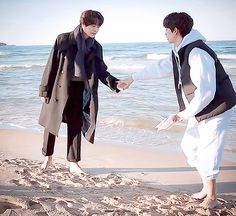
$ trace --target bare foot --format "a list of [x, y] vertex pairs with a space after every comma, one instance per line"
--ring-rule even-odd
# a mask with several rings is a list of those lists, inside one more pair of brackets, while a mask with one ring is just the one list
[[202, 203], [201, 202], [199, 206], [205, 209], [211, 209], [215, 208], [218, 204], [218, 203], [217, 199], [213, 199], [209, 198], [206, 197]]
[[85, 174], [85, 173], [78, 164], [77, 162], [69, 162], [69, 171], [74, 174], [76, 175]]
[[43, 170], [47, 170], [51, 165], [52, 167], [52, 156], [47, 156], [45, 160], [41, 166], [42, 171]]
[[193, 194], [192, 195], [191, 197], [198, 200], [201, 199], [205, 198], [207, 195], [206, 191], [202, 189], [201, 191]]

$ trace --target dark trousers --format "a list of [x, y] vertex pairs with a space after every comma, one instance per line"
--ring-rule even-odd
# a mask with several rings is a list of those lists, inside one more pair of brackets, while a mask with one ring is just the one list
[[[63, 121], [67, 123], [67, 160], [71, 162], [76, 162], [81, 160], [81, 135], [82, 119], [82, 115], [83, 109], [82, 111], [83, 101], [83, 92], [84, 86], [83, 82], [72, 81], [70, 87], [69, 91], [69, 95], [63, 114]], [[44, 156], [49, 156], [53, 155], [55, 142], [55, 137], [56, 136], [51, 133], [45, 128], [44, 133], [44, 138], [42, 152]]]

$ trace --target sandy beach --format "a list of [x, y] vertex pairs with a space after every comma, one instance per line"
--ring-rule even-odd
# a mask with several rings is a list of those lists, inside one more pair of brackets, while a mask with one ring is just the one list
[[0, 135], [0, 215], [38, 215], [42, 216], [51, 215], [170, 215], [236, 215], [236, 163], [223, 161], [221, 171], [218, 180], [218, 198], [219, 204], [215, 209], [206, 210], [199, 207], [199, 201], [194, 200], [190, 197], [191, 193], [201, 189], [200, 178], [195, 170], [188, 166], [183, 154], [129, 146], [121, 146], [110, 144], [90, 144], [83, 140], [81, 165], [87, 174], [79, 176], [75, 176], [69, 173], [65, 158], [66, 146], [66, 138], [57, 138], [54, 157], [54, 166], [43, 173], [40, 169], [40, 165], [44, 159], [41, 153], [42, 134], [20, 130], [9, 130], [1, 129]]

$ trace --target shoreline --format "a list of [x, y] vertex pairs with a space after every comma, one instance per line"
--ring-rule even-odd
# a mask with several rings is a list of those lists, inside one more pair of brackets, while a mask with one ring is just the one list
[[[169, 151], [164, 148], [151, 148], [134, 145], [130, 145], [113, 143], [102, 143], [98, 142], [93, 144], [89, 143], [83, 138], [82, 143], [81, 163], [83, 167], [90, 169], [93, 165], [95, 169], [99, 167], [108, 168], [120, 168], [120, 164], [126, 169], [130, 168], [135, 169], [139, 168], [141, 172], [145, 170], [159, 168], [165, 170], [171, 170], [172, 167], [174, 172], [182, 167], [183, 167], [194, 175], [194, 181], [199, 182], [200, 178], [195, 169], [189, 166], [183, 153], [171, 150]], [[43, 138], [43, 133], [28, 130], [0, 129], [0, 152], [4, 153], [8, 156], [15, 158], [24, 158], [43, 162], [44, 157], [41, 153]], [[56, 138], [54, 157], [55, 162], [67, 165], [66, 164], [66, 137], [60, 136]], [[228, 160], [222, 160], [221, 164], [222, 168], [226, 166], [236, 166], [236, 162], [226, 161]], [[104, 153], [109, 153], [107, 158]], [[96, 164], [94, 164], [94, 160], [96, 160]], [[19, 145], [21, 150], [19, 152]], [[236, 181], [236, 172], [235, 174], [235, 179]], [[37, 150], [32, 152], [33, 149]]]
[[[99, 139], [98, 136], [95, 136], [95, 145], [104, 144], [108, 144], [112, 143], [112, 145], [123, 147], [127, 147], [128, 146], [132, 148], [142, 148], [150, 151], [154, 150], [155, 151], [159, 151], [168, 152], [169, 150], [173, 153], [183, 154], [182, 150], [180, 146], [181, 140], [183, 138], [181, 138], [185, 131], [179, 130], [179, 127], [185, 127], [185, 125], [177, 125], [179, 126], [174, 126], [169, 130], [164, 132], [163, 135], [168, 137], [168, 139], [175, 139], [176, 143], [162, 144], [157, 144], [156, 146], [152, 145], [146, 145], [135, 144], [118, 140], [119, 141], [112, 139], [104, 139], [100, 140], [101, 136], [101, 134]], [[236, 163], [236, 149], [234, 146], [230, 145], [225, 145], [224, 147], [223, 160], [229, 162]], [[0, 128], [0, 132], [2, 130], [17, 131], [33, 133], [38, 133], [42, 135], [43, 137], [43, 129], [32, 129], [21, 127], [12, 126], [4, 127], [3, 124]], [[66, 138], [66, 128], [64, 124], [62, 124], [61, 127], [59, 134], [59, 138], [63, 138], [62, 139]], [[233, 142], [232, 138], [231, 140], [226, 140], [232, 142]], [[82, 135], [82, 140], [84, 139]], [[158, 136], [156, 139], [158, 140]], [[163, 139], [163, 137], [160, 138]], [[152, 131], [154, 130], [149, 130]], [[173, 135], [174, 132], [174, 137]], [[176, 134], [179, 133], [181, 134]]]
[[[97, 212], [98, 215], [109, 215], [109, 212], [121, 211], [121, 215], [142, 215], [142, 213], [153, 214], [158, 212], [162, 215], [172, 215], [177, 212], [185, 213], [189, 211], [185, 209], [187, 204], [193, 202], [190, 197], [190, 194], [201, 189], [200, 178], [195, 170], [188, 165], [183, 154], [139, 147], [109, 144], [99, 144], [101, 143], [90, 144], [83, 140], [82, 145], [82, 160], [80, 165], [88, 175], [77, 177], [70, 174], [66, 165], [65, 154], [66, 152], [65, 137], [60, 137], [56, 139], [54, 158], [55, 165], [51, 170], [41, 173], [39, 168], [44, 158], [41, 152], [42, 139], [43, 137], [41, 133], [18, 130], [14, 130], [0, 129], [0, 154], [1, 158], [0, 163], [0, 212], [4, 205], [11, 203], [13, 207], [4, 210], [9, 211], [27, 212], [33, 215], [38, 215], [34, 212], [50, 212], [55, 207], [57, 212], [70, 212], [73, 216], [75, 211], [81, 213], [81, 215], [89, 215], [84, 212]], [[218, 178], [218, 192], [220, 205], [215, 211], [225, 211], [224, 207], [236, 212], [236, 163], [223, 161], [220, 174]], [[193, 211], [202, 212], [207, 213], [198, 207]], [[170, 208], [166, 209], [166, 201], [169, 201]], [[177, 202], [175, 211], [170, 207]], [[16, 211], [14, 205], [18, 206]], [[21, 203], [28, 203], [25, 206]], [[46, 205], [47, 201], [49, 206]]]

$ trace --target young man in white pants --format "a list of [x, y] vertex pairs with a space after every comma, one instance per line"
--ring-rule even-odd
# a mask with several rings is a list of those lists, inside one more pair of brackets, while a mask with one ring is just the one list
[[170, 117], [173, 122], [184, 120], [188, 120], [188, 124], [181, 144], [183, 150], [188, 159], [188, 163], [197, 169], [203, 181], [203, 187], [201, 191], [192, 195], [195, 199], [201, 199], [205, 198], [201, 204], [202, 208], [213, 208], [217, 205], [216, 188], [216, 179], [219, 173], [219, 167], [223, 151], [225, 137], [236, 101], [236, 94], [229, 78], [214, 52], [205, 43], [205, 38], [196, 30], [192, 29], [193, 23], [193, 19], [187, 13], [181, 12], [180, 13], [174, 12], [165, 17], [163, 24], [166, 29], [165, 34], [169, 42], [174, 44], [172, 54], [168, 57], [159, 61], [139, 72], [132, 74], [132, 77], [119, 82], [118, 88], [123, 89], [127, 89], [133, 81], [137, 80], [154, 79], [174, 75], [175, 88], [179, 105], [180, 112]]

